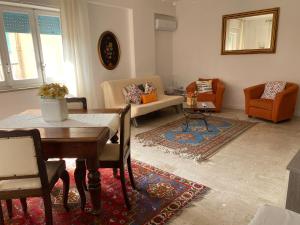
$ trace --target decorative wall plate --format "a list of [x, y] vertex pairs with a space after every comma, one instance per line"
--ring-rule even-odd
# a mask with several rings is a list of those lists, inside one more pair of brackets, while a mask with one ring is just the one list
[[99, 39], [98, 44], [98, 52], [99, 58], [102, 64], [106, 69], [111, 70], [115, 69], [117, 66], [119, 62], [120, 58], [120, 48], [118, 40], [114, 33], [113, 33], [109, 31], [104, 31], [106, 32], [103, 32]]

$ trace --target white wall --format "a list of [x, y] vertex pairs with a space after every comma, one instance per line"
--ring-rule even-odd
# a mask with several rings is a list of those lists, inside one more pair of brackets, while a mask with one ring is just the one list
[[160, 75], [165, 88], [165, 89], [172, 85], [173, 83], [172, 71], [173, 69], [173, 32], [160, 31], [156, 31], [155, 33], [156, 53], [156, 74]]
[[[225, 97], [225, 106], [233, 108], [244, 108], [244, 99], [243, 88], [266, 81], [275, 80], [282, 80], [294, 82], [300, 84], [300, 25], [299, 27], [300, 15], [299, 11], [300, 5], [300, 0], [263, 0], [229, 0], [225, 1], [215, 0], [186, 0], [178, 2], [176, 9], [179, 26], [174, 35], [173, 50], [174, 52], [173, 71], [176, 81], [181, 84], [186, 85], [199, 77], [217, 77], [223, 80], [226, 86]], [[241, 12], [268, 8], [281, 7], [279, 26], [277, 49], [277, 54], [234, 55], [224, 56], [220, 55], [221, 47], [221, 33], [222, 15]], [[297, 110], [300, 115], [300, 98], [299, 96]]]
[[[155, 49], [155, 41], [154, 18], [154, 14], [157, 13], [169, 15], [175, 15], [175, 7], [172, 6], [171, 2], [167, 1], [164, 2], [160, 0], [90, 0], [89, 3], [100, 4], [104, 5], [130, 9], [132, 10], [134, 48], [135, 66], [136, 76], [145, 75], [151, 75], [156, 72]], [[93, 19], [97, 20], [97, 16]], [[108, 23], [110, 21], [105, 21]]]
[[0, 102], [1, 106], [0, 113], [0, 119], [9, 116], [9, 115], [18, 113], [24, 111], [28, 109], [37, 108], [39, 108], [39, 98], [37, 94], [38, 93], [37, 89], [32, 89], [30, 90], [0, 93]]

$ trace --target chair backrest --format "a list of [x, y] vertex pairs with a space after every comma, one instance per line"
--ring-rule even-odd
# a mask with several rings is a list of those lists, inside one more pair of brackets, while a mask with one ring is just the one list
[[41, 185], [43, 186], [48, 184], [48, 180], [47, 176], [45, 163], [43, 159], [41, 145], [41, 140], [39, 131], [36, 129], [32, 130], [26, 130], [4, 131], [0, 131], [0, 180], [22, 179], [29, 178], [34, 178], [41, 177]]
[[70, 109], [82, 109], [87, 110], [87, 101], [85, 97], [75, 97], [73, 98], [66, 98], [67, 104], [67, 108]]
[[120, 160], [122, 160], [126, 152], [124, 151], [129, 150], [130, 150], [130, 146], [131, 128], [131, 106], [129, 103], [123, 110], [121, 114], [120, 121]]

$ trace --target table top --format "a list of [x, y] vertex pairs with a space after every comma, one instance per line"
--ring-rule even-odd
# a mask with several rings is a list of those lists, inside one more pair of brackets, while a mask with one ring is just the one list
[[[106, 136], [109, 132], [109, 128], [105, 127], [86, 127], [76, 128], [70, 127], [72, 128], [37, 128], [40, 132], [42, 142], [91, 142], [96, 141]], [[68, 113], [77, 114], [84, 114], [107, 113], [116, 113], [120, 114], [122, 110], [123, 109], [93, 109], [89, 110], [77, 109], [73, 109], [68, 111], [70, 112]], [[26, 128], [29, 129], [31, 128]]]
[[190, 110], [188, 109], [193, 110], [212, 110], [216, 109], [216, 108], [213, 102], [197, 102], [197, 104], [193, 105], [189, 105], [185, 102], [183, 102], [183, 109], [186, 110], [184, 109]]

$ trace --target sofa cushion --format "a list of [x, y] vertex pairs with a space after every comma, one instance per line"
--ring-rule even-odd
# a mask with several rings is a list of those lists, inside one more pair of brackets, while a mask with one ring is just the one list
[[122, 91], [125, 97], [125, 102], [128, 103], [141, 104], [141, 96], [143, 93], [136, 84], [130, 84], [122, 89]]
[[271, 111], [273, 110], [273, 102], [275, 101], [268, 99], [253, 99], [249, 101], [249, 106], [252, 107], [259, 108]]
[[143, 94], [142, 97], [142, 103], [145, 104], [146, 104], [157, 101], [158, 99], [156, 91], [152, 91], [151, 93], [147, 94]]
[[202, 94], [198, 94], [197, 99], [197, 101], [208, 101], [215, 102], [216, 98], [216, 95], [212, 93], [200, 93]]
[[268, 82], [266, 83], [264, 91], [261, 97], [263, 99], [270, 99], [274, 100], [277, 94], [281, 92], [285, 89], [286, 83], [287, 82], [281, 81], [271, 81], [273, 82]]
[[198, 93], [202, 94], [203, 93], [211, 93], [213, 92], [212, 85], [212, 80], [209, 80], [205, 81], [196, 81], [196, 84]]
[[146, 104], [142, 104], [138, 105], [136, 104], [132, 104], [131, 109], [131, 116], [132, 118], [152, 112], [165, 108], [170, 106], [177, 105], [181, 104], [184, 100], [185, 99], [181, 96], [175, 96], [159, 95], [157, 101]]
[[145, 87], [145, 91], [144, 89], [145, 94], [150, 94], [152, 92], [156, 92], [156, 87], [150, 82], [146, 82], [144, 86]]

